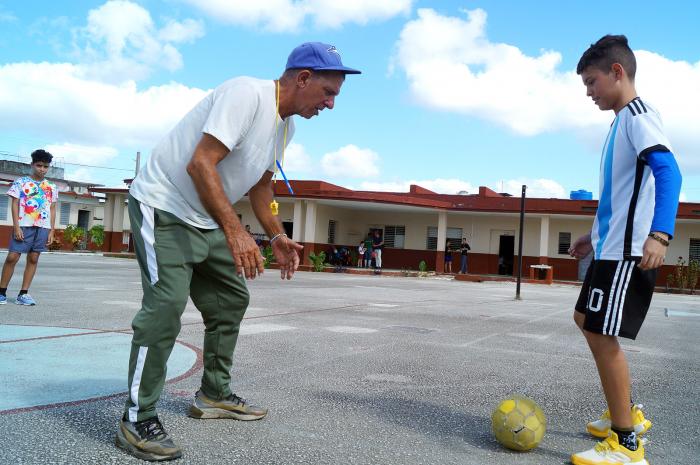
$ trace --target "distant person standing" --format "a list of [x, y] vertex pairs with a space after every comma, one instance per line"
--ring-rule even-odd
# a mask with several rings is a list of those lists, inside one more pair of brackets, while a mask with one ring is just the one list
[[364, 241], [359, 242], [358, 251], [358, 258], [357, 267], [362, 268], [364, 267], [364, 259], [366, 250], [365, 246]]
[[449, 239], [447, 239], [445, 245], [445, 250], [444, 257], [445, 255], [444, 266], [444, 272], [447, 273], [452, 273], [452, 251], [450, 247]]
[[48, 171], [53, 157], [50, 153], [44, 150], [36, 150], [31, 154], [32, 160], [31, 167], [33, 173], [29, 176], [22, 176], [14, 181], [7, 193], [12, 199], [13, 232], [10, 240], [9, 251], [2, 269], [2, 275], [0, 279], [0, 304], [7, 304], [6, 291], [22, 253], [28, 254], [21, 288], [15, 302], [20, 305], [32, 306], [37, 304], [28, 292], [38, 265], [39, 256], [54, 239], [56, 203], [58, 199], [58, 192], [55, 184], [44, 178]]
[[375, 256], [375, 263], [376, 267], [375, 270], [377, 273], [381, 273], [382, 263], [382, 252], [384, 245], [384, 240], [380, 231], [381, 230], [375, 230], [372, 242], [372, 249]]
[[461, 262], [460, 273], [465, 274], [467, 273], [467, 265], [468, 253], [471, 249], [466, 239], [467, 238], [463, 238], [460, 247], [461, 258]]
[[368, 268], [373, 267], [373, 259], [372, 246], [373, 240], [371, 231], [367, 235], [364, 242], [365, 254], [364, 256], [365, 260], [365, 267]]

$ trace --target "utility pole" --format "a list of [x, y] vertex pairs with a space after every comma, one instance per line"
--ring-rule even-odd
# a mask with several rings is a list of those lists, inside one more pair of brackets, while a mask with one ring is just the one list
[[141, 155], [140, 151], [137, 151], [136, 155], [135, 173], [134, 177], [136, 177], [138, 175], [140, 167], [140, 159]]
[[519, 244], [518, 263], [518, 271], [517, 280], [516, 295], [515, 300], [521, 300], [520, 293], [522, 273], [523, 240], [524, 232], [524, 221], [525, 205], [526, 185], [522, 185], [520, 216]]

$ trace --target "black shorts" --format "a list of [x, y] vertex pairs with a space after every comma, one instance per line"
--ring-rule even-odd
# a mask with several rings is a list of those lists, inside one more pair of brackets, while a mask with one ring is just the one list
[[575, 309], [585, 315], [584, 330], [601, 334], [635, 339], [640, 329], [649, 308], [656, 281], [657, 270], [641, 270], [637, 265], [641, 259], [618, 260], [593, 260], [587, 272]]

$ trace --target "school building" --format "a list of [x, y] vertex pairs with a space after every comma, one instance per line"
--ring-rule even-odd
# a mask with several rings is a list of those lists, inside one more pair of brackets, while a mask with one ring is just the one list
[[[480, 186], [478, 194], [464, 195], [439, 194], [415, 185], [407, 192], [355, 191], [321, 181], [291, 181], [295, 196], [290, 194], [283, 182], [277, 182], [275, 188], [280, 218], [288, 235], [305, 246], [303, 264], [310, 264], [308, 254], [344, 246], [355, 250], [368, 233], [378, 229], [384, 237], [383, 269], [418, 269], [419, 261], [426, 261], [429, 270], [443, 271], [446, 242], [455, 249], [464, 237], [470, 245], [468, 272], [476, 274], [503, 275], [517, 275], [520, 199]], [[530, 265], [543, 264], [553, 266], [555, 280], [579, 280], [586, 265], [568, 256], [567, 251], [573, 240], [590, 231], [598, 201], [536, 198], [527, 198], [525, 204], [525, 219], [523, 231], [523, 274], [527, 276]], [[676, 234], [668, 250], [666, 263], [659, 276], [659, 284], [665, 284], [665, 277], [672, 269], [678, 258], [700, 260], [700, 203], [680, 203], [677, 219]], [[104, 221], [106, 236], [105, 251], [122, 252], [130, 249], [128, 217], [125, 206], [128, 193], [127, 188], [110, 188], [94, 187], [91, 192], [105, 194]], [[234, 206], [243, 224], [249, 224], [253, 233], [263, 236], [264, 232], [254, 216], [249, 200], [245, 197]], [[452, 271], [458, 271], [459, 259], [456, 255]]]

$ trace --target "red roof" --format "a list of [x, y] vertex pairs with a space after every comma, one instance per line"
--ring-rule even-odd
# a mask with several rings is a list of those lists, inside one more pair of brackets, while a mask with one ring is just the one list
[[[454, 194], [439, 194], [416, 185], [411, 185], [409, 192], [356, 191], [322, 181], [314, 180], [292, 180], [290, 183], [295, 193], [294, 197], [309, 199], [320, 199], [390, 204], [457, 211], [516, 213], [520, 212], [520, 198], [498, 193], [486, 187], [479, 187], [479, 194], [460, 195]], [[593, 216], [597, 210], [598, 202], [594, 200], [576, 200], [549, 198], [526, 198], [525, 207], [528, 213], [575, 215]], [[700, 219], [700, 203], [683, 202], [679, 206], [677, 218]], [[279, 197], [293, 197], [284, 182], [279, 180], [274, 185], [275, 195]], [[91, 192], [128, 194], [128, 188], [90, 188]]]

